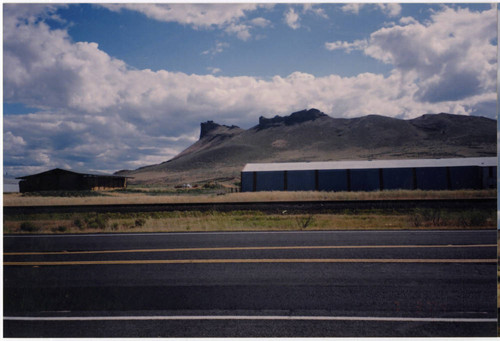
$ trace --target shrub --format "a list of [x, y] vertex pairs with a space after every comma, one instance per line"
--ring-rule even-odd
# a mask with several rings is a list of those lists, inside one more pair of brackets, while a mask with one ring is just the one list
[[312, 223], [314, 219], [312, 214], [310, 214], [310, 215], [298, 217], [296, 219], [298, 226], [302, 229], [306, 229]]
[[31, 222], [22, 222], [20, 226], [20, 230], [24, 232], [35, 232], [40, 230], [41, 228], [33, 223]]
[[55, 232], [66, 232], [67, 228], [66, 227], [61, 225], [61, 226], [56, 227], [58, 228], [53, 228], [52, 231]]
[[99, 229], [105, 229], [107, 225], [107, 223], [109, 219], [106, 215], [101, 215], [97, 214], [94, 216], [86, 217], [85, 220], [86, 223], [88, 228]]
[[470, 211], [466, 211], [461, 213], [459, 219], [459, 225], [462, 226], [468, 227], [481, 226], [485, 226], [487, 222], [488, 218], [488, 214], [485, 212], [477, 210], [474, 210]]
[[142, 218], [139, 218], [135, 220], [135, 227], [141, 227], [145, 225], [146, 221], [146, 220]]
[[74, 220], [73, 224], [80, 229], [80, 230], [84, 228], [83, 224], [81, 220], [81, 219], [78, 218]]
[[208, 182], [210, 183], [206, 183], [203, 185], [203, 189], [219, 189], [223, 187], [219, 184], [215, 182]]

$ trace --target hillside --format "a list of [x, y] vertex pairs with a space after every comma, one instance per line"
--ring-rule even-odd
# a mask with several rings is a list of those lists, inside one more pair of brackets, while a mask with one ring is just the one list
[[209, 121], [201, 124], [200, 140], [169, 161], [159, 164], [121, 173], [134, 177], [132, 183], [159, 183], [170, 184], [193, 183], [211, 181], [232, 182], [239, 181], [240, 171], [246, 163], [255, 162], [329, 161], [340, 160], [473, 157], [496, 156], [496, 121], [482, 117], [445, 114], [430, 114], [409, 120], [405, 120], [373, 115], [350, 119], [333, 118], [314, 108], [297, 112], [285, 117], [277, 116], [270, 118], [260, 117], [259, 124], [247, 130], [234, 126], [226, 126]]

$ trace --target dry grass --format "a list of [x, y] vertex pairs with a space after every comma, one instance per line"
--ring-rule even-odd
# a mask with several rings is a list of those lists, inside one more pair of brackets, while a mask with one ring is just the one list
[[[496, 221], [490, 214], [485, 213], [485, 219], [474, 224], [463, 224], [460, 218], [463, 213], [447, 214], [442, 214], [438, 222], [434, 217], [427, 216], [420, 213], [390, 214], [373, 211], [337, 214], [268, 214], [258, 211], [207, 212], [187, 211], [169, 212], [133, 213], [124, 214], [116, 213], [99, 214], [91, 213], [54, 214], [36, 214], [20, 216], [4, 217], [4, 233], [56, 233], [137, 232], [174, 232], [197, 231], [252, 231], [309, 230], [352, 230], [375, 229], [394, 230], [403, 229], [450, 229], [465, 228], [469, 229], [482, 228], [494, 228]], [[415, 214], [419, 214], [419, 224], [415, 224]]]
[[106, 196], [81, 197], [33, 196], [24, 196], [19, 193], [3, 194], [3, 206], [39, 206], [62, 205], [101, 205], [124, 204], [150, 204], [173, 203], [200, 203], [245, 202], [300, 201], [347, 200], [420, 199], [496, 198], [497, 190], [471, 190], [441, 191], [401, 190], [366, 192], [279, 192], [257, 192], [208, 194], [190, 195], [188, 190], [183, 194], [178, 194], [167, 192], [154, 193], [151, 189], [137, 189], [133, 192], [106, 192]]

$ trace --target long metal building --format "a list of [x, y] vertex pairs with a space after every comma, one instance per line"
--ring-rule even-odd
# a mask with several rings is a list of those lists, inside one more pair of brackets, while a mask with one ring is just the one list
[[443, 190], [497, 188], [497, 157], [492, 157], [480, 158], [417, 159], [397, 160], [349, 161], [280, 163], [251, 163], [246, 165], [241, 173], [241, 192], [264, 191], [368, 191], [402, 189]]
[[101, 190], [121, 188], [126, 188], [127, 182], [127, 177], [110, 175], [81, 173], [57, 168], [45, 172], [16, 178], [21, 180], [19, 183], [19, 189], [21, 193], [27, 192], [44, 191], [77, 190]]

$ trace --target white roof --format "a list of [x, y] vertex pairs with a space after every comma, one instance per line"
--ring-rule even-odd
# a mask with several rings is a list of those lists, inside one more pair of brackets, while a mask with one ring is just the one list
[[481, 166], [485, 167], [492, 166], [497, 166], [497, 157], [487, 157], [483, 158], [456, 158], [434, 159], [379, 160], [361, 161], [339, 161], [317, 162], [299, 162], [277, 163], [250, 163], [245, 165], [243, 172], [266, 171], [279, 171], [310, 170], [324, 170], [347, 169], [360, 169], [383, 168], [410, 168], [433, 167], [446, 167], [469, 166]]

